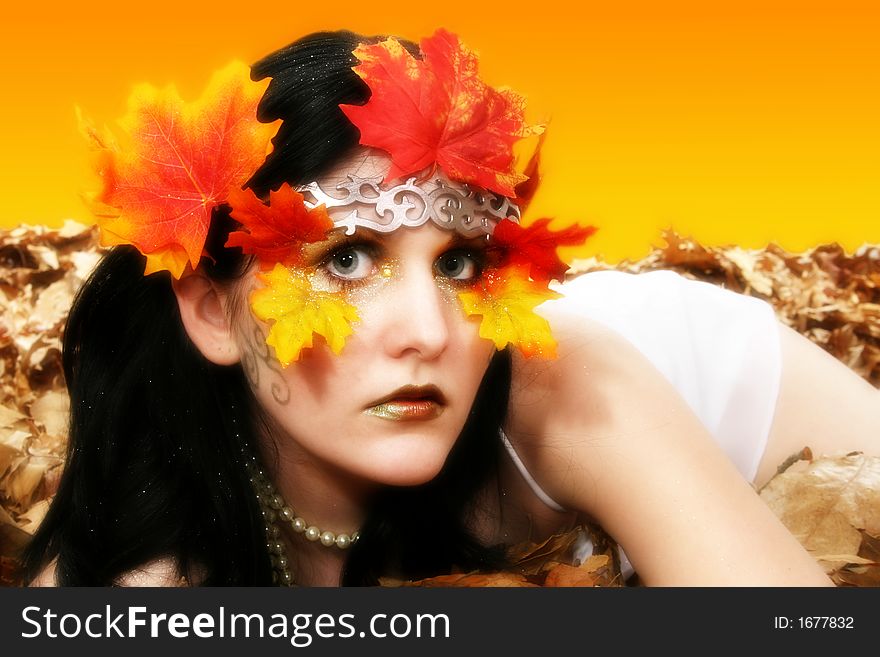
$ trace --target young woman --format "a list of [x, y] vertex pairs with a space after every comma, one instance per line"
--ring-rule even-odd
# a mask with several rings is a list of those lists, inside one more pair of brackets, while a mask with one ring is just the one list
[[[270, 154], [238, 184], [229, 184], [208, 204], [209, 223], [162, 212], [185, 195], [169, 191], [159, 145], [151, 141], [133, 157], [100, 139], [99, 167], [104, 179], [105, 239], [117, 243], [77, 297], [65, 335], [64, 367], [72, 402], [69, 458], [58, 494], [26, 557], [35, 584], [372, 585], [383, 575], [417, 578], [461, 570], [504, 568], [506, 545], [539, 539], [586, 518], [596, 519], [620, 544], [644, 583], [655, 585], [829, 585], [828, 579], [755, 494], [749, 480], [762, 483], [785, 457], [809, 444], [815, 452], [878, 451], [872, 427], [880, 424], [879, 393], [818, 349], [777, 324], [768, 305], [669, 274], [592, 273], [563, 284], [555, 247], [583, 240], [590, 231], [531, 228], [517, 223], [530, 191], [513, 169], [511, 142], [528, 134], [519, 99], [479, 81], [474, 57], [451, 34], [442, 31], [416, 45], [344, 32], [311, 35], [255, 64], [253, 79], [272, 78], [256, 112], [261, 123], [280, 121]], [[172, 169], [202, 191], [199, 166], [220, 170], [240, 142], [230, 139], [183, 155]], [[198, 124], [241, 140], [233, 102], [209, 117], [172, 112], [169, 131]], [[160, 219], [133, 220], [144, 207]], [[239, 98], [221, 86], [212, 93]]]

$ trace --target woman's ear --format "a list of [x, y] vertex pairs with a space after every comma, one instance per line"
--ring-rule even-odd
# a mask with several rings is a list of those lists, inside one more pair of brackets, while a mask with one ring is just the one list
[[183, 325], [192, 342], [209, 361], [219, 365], [230, 365], [239, 362], [240, 356], [238, 345], [234, 339], [231, 325], [223, 302], [214, 283], [201, 273], [192, 273], [178, 280], [173, 280], [172, 285], [178, 304]]

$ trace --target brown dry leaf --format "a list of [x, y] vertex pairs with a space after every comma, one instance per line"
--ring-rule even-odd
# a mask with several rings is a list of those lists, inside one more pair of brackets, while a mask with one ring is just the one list
[[546, 587], [591, 587], [596, 585], [598, 580], [594, 575], [578, 567], [572, 566], [565, 564], [554, 564], [547, 572], [543, 585]]
[[101, 257], [94, 229], [68, 220], [61, 229], [50, 229], [40, 226], [22, 227], [0, 232], [0, 397], [0, 557], [3, 566], [0, 576], [6, 582], [20, 550], [41, 521], [48, 506], [48, 499], [56, 490], [66, 449], [67, 419], [67, 399], [60, 362], [61, 334], [75, 291]]
[[768, 297], [773, 296], [774, 286], [773, 278], [765, 271], [769, 268], [766, 260], [762, 260], [760, 254], [753, 251], [746, 251], [737, 247], [731, 247], [725, 251], [725, 258], [735, 265], [739, 270], [740, 274], [747, 284], [746, 293], [752, 290]]
[[[17, 466], [23, 458], [22, 453], [19, 451], [7, 445], [0, 443], [0, 478], [5, 477], [7, 473], [16, 468]], [[0, 490], [2, 490], [4, 486], [0, 485]]]
[[508, 557], [520, 573], [528, 575], [533, 575], [542, 571], [545, 563], [551, 560], [560, 561], [565, 561], [569, 559], [572, 546], [580, 539], [580, 528], [576, 527], [570, 531], [553, 535], [540, 543], [526, 542], [515, 545], [508, 549]]
[[54, 436], [61, 436], [66, 434], [68, 424], [69, 402], [69, 397], [65, 392], [50, 390], [34, 400], [30, 407], [30, 414], [33, 419], [42, 425], [47, 433]]
[[47, 469], [45, 465], [28, 460], [12, 471], [5, 479], [5, 485], [2, 495], [12, 501], [10, 508], [23, 512], [28, 509], [37, 501], [34, 497], [39, 491], [39, 487], [43, 480], [43, 476]]
[[661, 250], [665, 262], [671, 265], [684, 265], [705, 270], [715, 270], [720, 266], [716, 254], [693, 241], [681, 239], [678, 235], [668, 230], [663, 233], [663, 239], [667, 245]]
[[49, 509], [50, 503], [49, 499], [42, 499], [34, 504], [24, 513], [19, 515], [18, 522], [19, 528], [31, 535], [36, 531]]
[[850, 561], [841, 555], [858, 555], [862, 542], [863, 533], [876, 537], [880, 534], [880, 457], [869, 457], [857, 452], [843, 456], [819, 458], [811, 462], [803, 462], [774, 477], [761, 491], [760, 495], [786, 526], [830, 573], [842, 567]]
[[858, 555], [860, 559], [867, 563], [850, 564], [831, 574], [831, 578], [839, 586], [880, 587], [880, 539], [863, 532], [861, 545]]
[[859, 552], [859, 556], [876, 563], [880, 563], [880, 537], [875, 537], [868, 534], [864, 534], [861, 546]]
[[409, 582], [403, 582], [398, 585], [405, 587], [421, 587], [425, 588], [438, 587], [502, 587], [506, 588], [517, 587], [536, 587], [537, 585], [530, 582], [522, 575], [509, 572], [500, 572], [496, 573], [477, 573], [445, 575]]
[[30, 537], [30, 534], [19, 528], [13, 518], [0, 506], [0, 546], [3, 557], [17, 558], [20, 552], [26, 545]]
[[11, 427], [19, 421], [24, 419], [27, 417], [16, 409], [1, 405], [0, 406], [0, 429], [4, 429]]
[[[444, 575], [408, 582], [391, 578], [383, 578], [380, 582], [382, 586], [456, 587], [618, 587], [622, 585], [619, 566], [616, 559], [617, 545], [596, 525], [592, 523], [573, 528], [569, 531], [554, 535], [541, 542], [527, 542], [508, 548], [508, 554], [513, 560], [510, 570], [500, 572], [456, 574]], [[571, 549], [588, 536], [597, 552], [578, 565]]]

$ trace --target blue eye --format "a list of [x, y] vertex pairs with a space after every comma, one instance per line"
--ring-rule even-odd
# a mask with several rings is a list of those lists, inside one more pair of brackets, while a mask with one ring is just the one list
[[481, 271], [480, 262], [470, 253], [460, 250], [455, 250], [442, 254], [435, 264], [438, 273], [448, 278], [456, 280], [471, 280], [477, 277]]
[[325, 266], [330, 274], [339, 278], [349, 280], [363, 279], [371, 273], [374, 267], [373, 256], [365, 246], [350, 246], [337, 251], [326, 261]]

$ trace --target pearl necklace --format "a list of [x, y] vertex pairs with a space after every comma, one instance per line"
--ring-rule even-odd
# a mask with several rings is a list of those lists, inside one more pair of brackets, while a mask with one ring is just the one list
[[306, 539], [313, 542], [318, 541], [325, 547], [336, 547], [340, 549], [346, 549], [359, 541], [359, 532], [355, 531], [351, 535], [343, 533], [337, 534], [330, 531], [323, 531], [314, 525], [310, 525], [289, 506], [259, 466], [255, 455], [246, 460], [247, 471], [264, 519], [268, 550], [273, 568], [273, 582], [283, 586], [294, 586], [294, 579], [290, 569], [280, 529], [276, 524], [276, 520], [280, 519], [290, 524], [295, 532], [304, 535]]

